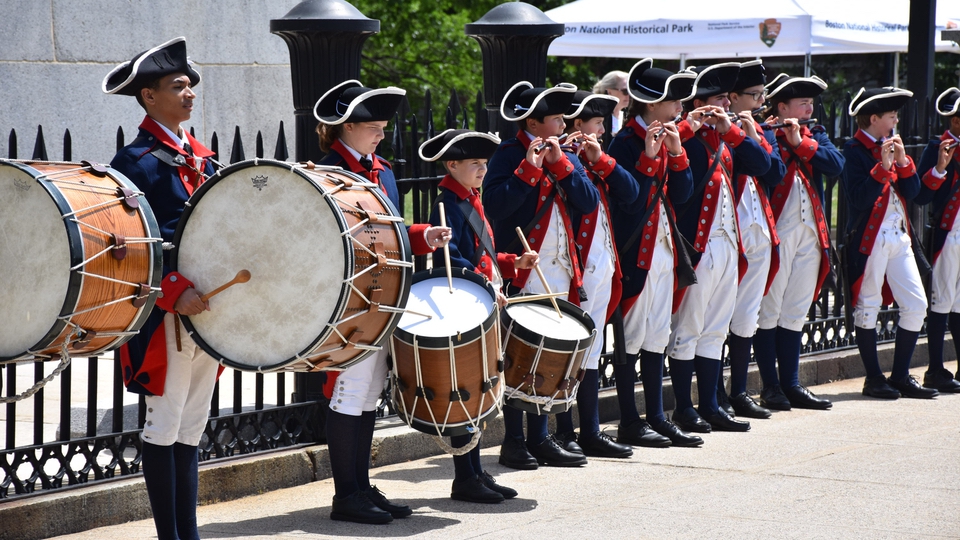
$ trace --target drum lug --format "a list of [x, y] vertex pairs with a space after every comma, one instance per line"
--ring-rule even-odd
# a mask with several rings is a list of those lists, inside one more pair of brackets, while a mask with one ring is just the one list
[[114, 247], [112, 254], [115, 259], [119, 261], [124, 259], [127, 253], [125, 240], [125, 236], [115, 233], [112, 236], [112, 240]]
[[485, 380], [482, 384], [482, 392], [486, 393], [496, 387], [499, 382], [499, 377], [492, 377], [491, 379]]
[[[502, 373], [504, 372], [506, 368], [505, 361], [504, 359], [501, 359], [497, 361], [497, 368], [498, 372]], [[511, 363], [512, 365], [512, 360]]]
[[379, 312], [380, 300], [383, 293], [383, 289], [379, 287], [371, 287], [368, 292], [369, 304], [369, 308], [368, 308], [371, 313], [375, 313]]
[[84, 167], [89, 168], [90, 172], [95, 176], [102, 178], [108, 174], [108, 170], [106, 166], [102, 164], [85, 160], [82, 160], [81, 163]]
[[405, 382], [401, 377], [397, 376], [396, 379], [397, 386], [400, 391], [404, 392], [408, 389], [408, 385]]
[[132, 300], [133, 306], [139, 308], [146, 304], [148, 298], [151, 291], [151, 287], [147, 284], [140, 283], [139, 288], [136, 297]]
[[298, 164], [309, 170], [313, 170], [317, 167], [314, 163], [314, 162], [307, 160], [309, 161], [302, 161]]
[[582, 382], [585, 375], [585, 370], [581, 368], [578, 372], [576, 378], [577, 382]]
[[384, 247], [383, 242], [373, 242], [371, 246], [373, 251], [376, 255], [376, 262], [375, 264], [378, 268], [387, 264], [387, 259]]
[[561, 392], [565, 392], [572, 386], [571, 383], [571, 379], [565, 379], [558, 385], [557, 390]]
[[81, 348], [89, 343], [97, 337], [97, 332], [93, 330], [89, 330], [87, 331], [83, 331], [79, 334], [78, 338], [72, 345], [73, 348], [77, 349]]
[[118, 197], [122, 199], [122, 204], [129, 210], [136, 210], [139, 206], [139, 200], [131, 189], [124, 187], [118, 187], [116, 191]]
[[470, 400], [470, 393], [464, 389], [460, 388], [456, 390], [450, 392], [450, 401], [460, 401], [465, 402]]
[[415, 395], [418, 397], [423, 397], [429, 401], [433, 401], [435, 396], [434, 392], [431, 388], [427, 387], [422, 387], [418, 386], [415, 391]]
[[366, 219], [372, 224], [378, 223], [380, 220], [379, 216], [374, 207], [373, 209], [367, 201], [361, 200], [356, 203], [356, 205], [364, 214]]

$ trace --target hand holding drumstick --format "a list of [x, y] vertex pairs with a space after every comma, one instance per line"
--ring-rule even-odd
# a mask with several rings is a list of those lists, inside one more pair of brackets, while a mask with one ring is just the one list
[[[539, 265], [535, 265], [535, 269], [544, 287], [548, 294], [552, 294], [553, 293]], [[517, 226], [516, 231], [523, 245], [525, 252], [531, 252], [532, 250], [521, 228]], [[554, 307], [559, 318], [563, 317], [555, 298], [551, 297], [550, 300]]]

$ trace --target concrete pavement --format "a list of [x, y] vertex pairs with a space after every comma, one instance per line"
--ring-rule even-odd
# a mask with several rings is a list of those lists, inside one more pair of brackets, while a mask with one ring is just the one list
[[[747, 434], [717, 433], [706, 435], [702, 449], [636, 449], [632, 459], [593, 459], [582, 469], [541, 468], [533, 472], [512, 471], [497, 464], [498, 446], [483, 450], [483, 465], [502, 483], [520, 491], [519, 498], [496, 505], [478, 505], [449, 500], [453, 469], [449, 456], [433, 456], [372, 469], [372, 481], [391, 498], [413, 506], [414, 516], [382, 526], [366, 526], [329, 520], [333, 481], [328, 479], [198, 508], [201, 537], [227, 539], [267, 538], [302, 539], [356, 537], [534, 538], [542, 536], [652, 538], [960, 538], [960, 395], [946, 395], [930, 401], [905, 399], [887, 402], [861, 397], [862, 377], [816, 386], [813, 391], [834, 401], [833, 410], [777, 412], [772, 419], [752, 421], [753, 429]], [[59, 537], [65, 539], [155, 539], [152, 521], [142, 520]], [[922, 377], [923, 367], [912, 370]], [[956, 361], [947, 366], [956, 372]]]

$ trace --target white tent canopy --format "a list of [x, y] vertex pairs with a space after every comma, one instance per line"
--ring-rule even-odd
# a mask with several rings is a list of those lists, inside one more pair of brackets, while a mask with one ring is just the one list
[[[546, 12], [550, 18], [565, 25], [565, 35], [555, 40], [549, 48], [549, 55], [565, 56], [677, 59], [774, 56], [843, 53], [906, 52], [908, 39], [909, 0], [771, 0], [756, 2], [718, 4], [715, 0], [679, 0], [660, 2], [632, 0], [578, 0]], [[960, 22], [960, 0], [938, 0], [936, 20], [937, 50], [960, 52], [956, 44], [939, 40], [939, 30], [956, 28]]]
[[565, 34], [552, 42], [548, 54], [556, 56], [582, 56], [635, 58], [650, 57], [658, 59], [701, 58], [776, 56], [804, 54], [810, 49], [810, 17], [792, 0], [766, 0], [762, 2], [718, 3], [714, 0], [682, 0], [655, 2], [643, 2], [635, 0], [579, 0], [545, 12], [550, 18], [565, 25]]

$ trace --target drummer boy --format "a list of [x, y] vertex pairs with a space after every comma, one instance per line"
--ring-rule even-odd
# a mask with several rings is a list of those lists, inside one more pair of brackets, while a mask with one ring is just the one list
[[[187, 277], [171, 270], [164, 251], [162, 293], [142, 330], [120, 349], [123, 379], [128, 391], [146, 395], [146, 415], [142, 435], [142, 467], [159, 539], [199, 539], [196, 518], [198, 487], [198, 445], [207, 423], [209, 406], [218, 374], [218, 364], [195, 343], [187, 332], [179, 332], [178, 315], [198, 315], [210, 308]], [[134, 96], [146, 112], [137, 137], [114, 156], [111, 166], [132, 181], [143, 192], [157, 220], [163, 240], [171, 243], [185, 204], [191, 195], [214, 170], [210, 158], [213, 154], [180, 126], [190, 119], [200, 75], [188, 60], [184, 37], [179, 37], [140, 53], [114, 68], [104, 79], [102, 89], [104, 93]]]
[[[504, 278], [513, 279], [518, 269], [531, 269], [540, 261], [536, 251], [528, 251], [519, 256], [513, 253], [496, 253], [491, 228], [485, 217], [478, 189], [482, 184], [487, 168], [487, 163], [501, 142], [496, 135], [465, 130], [449, 129], [427, 141], [420, 148], [420, 157], [426, 161], [442, 161], [447, 173], [439, 184], [440, 192], [436, 202], [443, 203], [446, 222], [453, 232], [449, 245], [451, 267], [470, 269], [484, 276], [495, 285], [500, 306], [505, 306], [506, 299], [501, 290]], [[518, 495], [515, 490], [498, 484], [489, 473], [482, 468], [479, 444], [464, 455], [454, 456], [455, 474], [451, 495], [454, 500], [481, 503], [498, 503]], [[473, 437], [468, 434], [452, 437], [451, 443], [456, 449], [465, 446]], [[435, 205], [430, 221], [434, 225], [441, 225], [439, 205]], [[434, 267], [445, 265], [443, 253], [438, 249], [434, 254]]]

